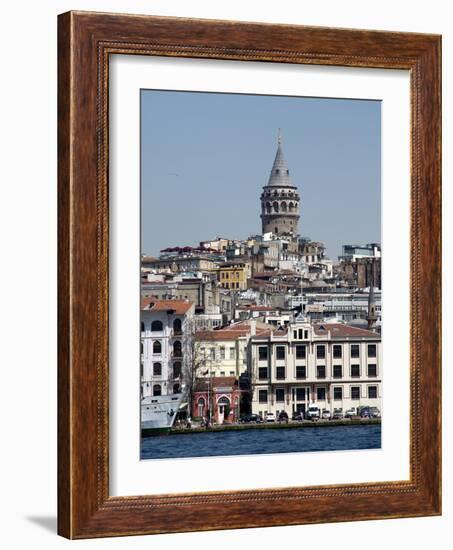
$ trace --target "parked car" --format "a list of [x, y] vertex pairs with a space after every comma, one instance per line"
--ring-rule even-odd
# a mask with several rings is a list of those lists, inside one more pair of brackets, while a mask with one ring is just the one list
[[310, 406], [308, 409], [306, 415], [308, 420], [309, 419], [314, 420], [318, 420], [320, 417], [321, 412], [320, 411], [319, 407], [315, 406]]
[[300, 412], [294, 412], [292, 416], [292, 420], [295, 421], [302, 421], [304, 419], [304, 415], [303, 412], [299, 411]]
[[348, 409], [345, 413], [345, 418], [350, 418], [357, 415], [357, 411], [355, 407]]
[[275, 422], [275, 414], [271, 412], [267, 413], [265, 419], [266, 417], [266, 422]]
[[380, 418], [381, 416], [380, 409], [379, 411], [378, 407], [370, 407], [370, 412], [372, 417], [375, 418]]
[[326, 409], [323, 409], [322, 414], [322, 419], [329, 420], [331, 419], [332, 415], [331, 416], [331, 411]]
[[332, 417], [332, 419], [336, 420], [340, 420], [344, 418], [344, 414], [342, 408], [335, 408]]
[[358, 415], [362, 418], [370, 418], [371, 415], [369, 406], [363, 406], [358, 409]]
[[284, 411], [280, 411], [280, 412], [278, 416], [278, 421], [281, 422], [288, 422], [289, 420], [288, 414]]
[[257, 414], [246, 414], [242, 416], [241, 415], [240, 422], [243, 423], [259, 423], [263, 422], [262, 418]]

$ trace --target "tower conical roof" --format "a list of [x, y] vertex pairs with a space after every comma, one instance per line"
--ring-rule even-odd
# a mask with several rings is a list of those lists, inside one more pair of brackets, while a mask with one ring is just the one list
[[278, 187], [282, 186], [285, 187], [295, 187], [292, 182], [289, 173], [288, 165], [284, 156], [281, 141], [281, 137], [279, 134], [278, 141], [278, 145], [275, 158], [267, 185], [267, 186]]

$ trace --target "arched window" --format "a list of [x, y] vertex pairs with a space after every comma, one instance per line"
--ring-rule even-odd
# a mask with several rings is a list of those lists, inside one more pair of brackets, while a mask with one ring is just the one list
[[174, 342], [173, 347], [173, 356], [176, 357], [182, 357], [182, 348], [181, 341], [178, 340]]
[[162, 345], [160, 341], [157, 340], [153, 342], [153, 353], [156, 354], [161, 354], [162, 352]]
[[161, 376], [162, 374], [162, 367], [161, 363], [154, 363], [153, 366], [153, 375], [156, 376]]
[[284, 200], [281, 204], [281, 211], [283, 212], [287, 212], [287, 204]]
[[141, 331], [144, 332], [145, 330], [145, 323], [143, 322], [141, 322]]
[[173, 385], [173, 393], [176, 394], [181, 393], [181, 389], [180, 384], [177, 383]]
[[289, 205], [289, 211], [290, 213], [293, 212], [294, 208], [294, 206], [293, 202], [290, 202]]
[[153, 386], [153, 396], [160, 396], [162, 394], [162, 390], [161, 385], [157, 384]]
[[198, 415], [199, 417], [203, 417], [204, 416], [205, 400], [203, 397], [199, 398], [197, 405], [198, 405]]
[[272, 203], [268, 202], [266, 204], [266, 212], [269, 213], [271, 212], [271, 204]]
[[223, 404], [228, 405], [230, 404], [230, 400], [225, 396], [223, 396], [218, 400], [218, 404]]
[[181, 319], [177, 318], [176, 318], [173, 323], [173, 329], [175, 334], [181, 334], [182, 330], [182, 323]]
[[152, 322], [151, 327], [151, 331], [155, 332], [164, 330], [163, 329], [163, 325], [161, 321], [157, 320], [156, 320]]
[[173, 363], [173, 378], [176, 379], [181, 377], [182, 371], [182, 365], [180, 361], [177, 361]]
[[274, 212], [278, 212], [277, 213], [279, 212], [279, 207], [278, 202], [274, 201], [273, 204], [273, 208]]

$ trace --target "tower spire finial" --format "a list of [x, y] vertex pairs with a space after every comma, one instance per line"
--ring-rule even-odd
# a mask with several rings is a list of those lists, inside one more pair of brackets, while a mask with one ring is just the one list
[[282, 141], [281, 129], [279, 127], [278, 129], [278, 140], [277, 138], [278, 145], [280, 145]]

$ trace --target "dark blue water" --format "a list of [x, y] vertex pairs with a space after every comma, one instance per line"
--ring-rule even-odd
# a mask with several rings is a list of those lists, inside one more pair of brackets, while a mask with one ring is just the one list
[[213, 432], [177, 435], [167, 435], [147, 437], [142, 439], [141, 459], [150, 459], [243, 455], [298, 452], [305, 452], [368, 449], [377, 449], [381, 447], [381, 425], [372, 425], [333, 426], [325, 427], [308, 427], [296, 429], [263, 429], [236, 431]]

